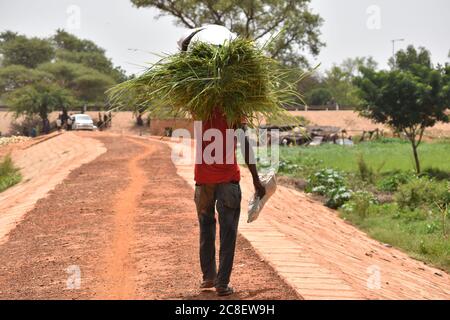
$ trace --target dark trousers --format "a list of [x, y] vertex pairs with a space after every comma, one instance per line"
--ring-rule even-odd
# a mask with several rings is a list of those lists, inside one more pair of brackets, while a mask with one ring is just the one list
[[[233, 265], [238, 228], [241, 204], [241, 190], [238, 183], [227, 183], [225, 184], [217, 184], [196, 186], [195, 195], [195, 201], [197, 209], [200, 228], [200, 257], [201, 267], [203, 274], [203, 280], [216, 280], [216, 287], [226, 287], [229, 283]], [[219, 268], [217, 271], [215, 252], [216, 224], [215, 209], [217, 209], [220, 228], [220, 241]]]

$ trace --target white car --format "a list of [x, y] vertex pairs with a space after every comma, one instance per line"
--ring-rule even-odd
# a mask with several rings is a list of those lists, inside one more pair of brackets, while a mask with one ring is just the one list
[[94, 123], [92, 119], [89, 115], [83, 114], [76, 114], [71, 117], [72, 121], [72, 129], [75, 130], [88, 130], [93, 131], [95, 128]]

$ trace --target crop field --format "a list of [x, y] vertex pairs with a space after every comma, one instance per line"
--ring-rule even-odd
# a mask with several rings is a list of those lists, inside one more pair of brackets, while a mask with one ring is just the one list
[[342, 218], [357, 226], [379, 241], [402, 249], [412, 256], [450, 271], [450, 221], [449, 217], [450, 199], [450, 141], [444, 140], [422, 144], [418, 150], [423, 170], [421, 174], [415, 174], [411, 147], [408, 142], [397, 139], [382, 139], [378, 141], [360, 143], [352, 147], [346, 147], [335, 145], [323, 145], [319, 147], [283, 147], [280, 152], [280, 174], [304, 181], [306, 192], [322, 196], [326, 205], [334, 209], [338, 209]]
[[[379, 141], [360, 143], [352, 147], [333, 145], [323, 145], [317, 148], [306, 147], [282, 148], [280, 152], [281, 159], [291, 161], [299, 165], [310, 165], [313, 163], [318, 167], [329, 168], [349, 172], [354, 172], [358, 170], [358, 159], [362, 156], [369, 166], [382, 173], [386, 173], [394, 171], [409, 171], [414, 170], [414, 166], [410, 143], [397, 139], [384, 139]], [[435, 169], [450, 172], [450, 140], [441, 140], [431, 143], [423, 143], [419, 148], [419, 156], [421, 160], [422, 167], [426, 169]]]

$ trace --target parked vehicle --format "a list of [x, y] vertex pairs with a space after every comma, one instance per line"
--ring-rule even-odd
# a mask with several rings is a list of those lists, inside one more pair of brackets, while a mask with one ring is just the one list
[[71, 116], [72, 122], [72, 129], [75, 130], [88, 130], [93, 131], [95, 128], [94, 123], [92, 119], [89, 115], [83, 114], [78, 114]]

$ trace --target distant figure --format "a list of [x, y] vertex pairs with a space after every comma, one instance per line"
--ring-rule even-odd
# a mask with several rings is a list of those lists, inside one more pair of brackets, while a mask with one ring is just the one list
[[104, 127], [107, 128], [108, 126], [108, 115], [105, 113], [103, 117], [104, 120], [103, 121]]
[[144, 122], [142, 118], [142, 114], [140, 112], [139, 115], [137, 117], [137, 125], [141, 127], [144, 125]]
[[62, 128], [62, 115], [59, 115], [57, 119], [56, 120], [56, 125], [58, 132], [61, 132]]
[[67, 110], [64, 107], [62, 114], [61, 121], [62, 119], [62, 124], [64, 125], [69, 117], [68, 114]]
[[100, 118], [97, 123], [97, 129], [98, 127], [99, 131], [103, 131], [103, 127], [104, 125], [102, 120], [100, 119], [102, 118]]
[[70, 115], [68, 119], [67, 118], [67, 123], [66, 127], [67, 131], [71, 131], [72, 129], [72, 121], [73, 123], [72, 118]]
[[333, 134], [331, 135], [331, 139], [333, 143], [333, 144], [337, 144], [337, 140], [338, 138], [337, 134]]
[[50, 132], [50, 123], [48, 119], [45, 119], [43, 123], [43, 133], [45, 134], [49, 134]]

